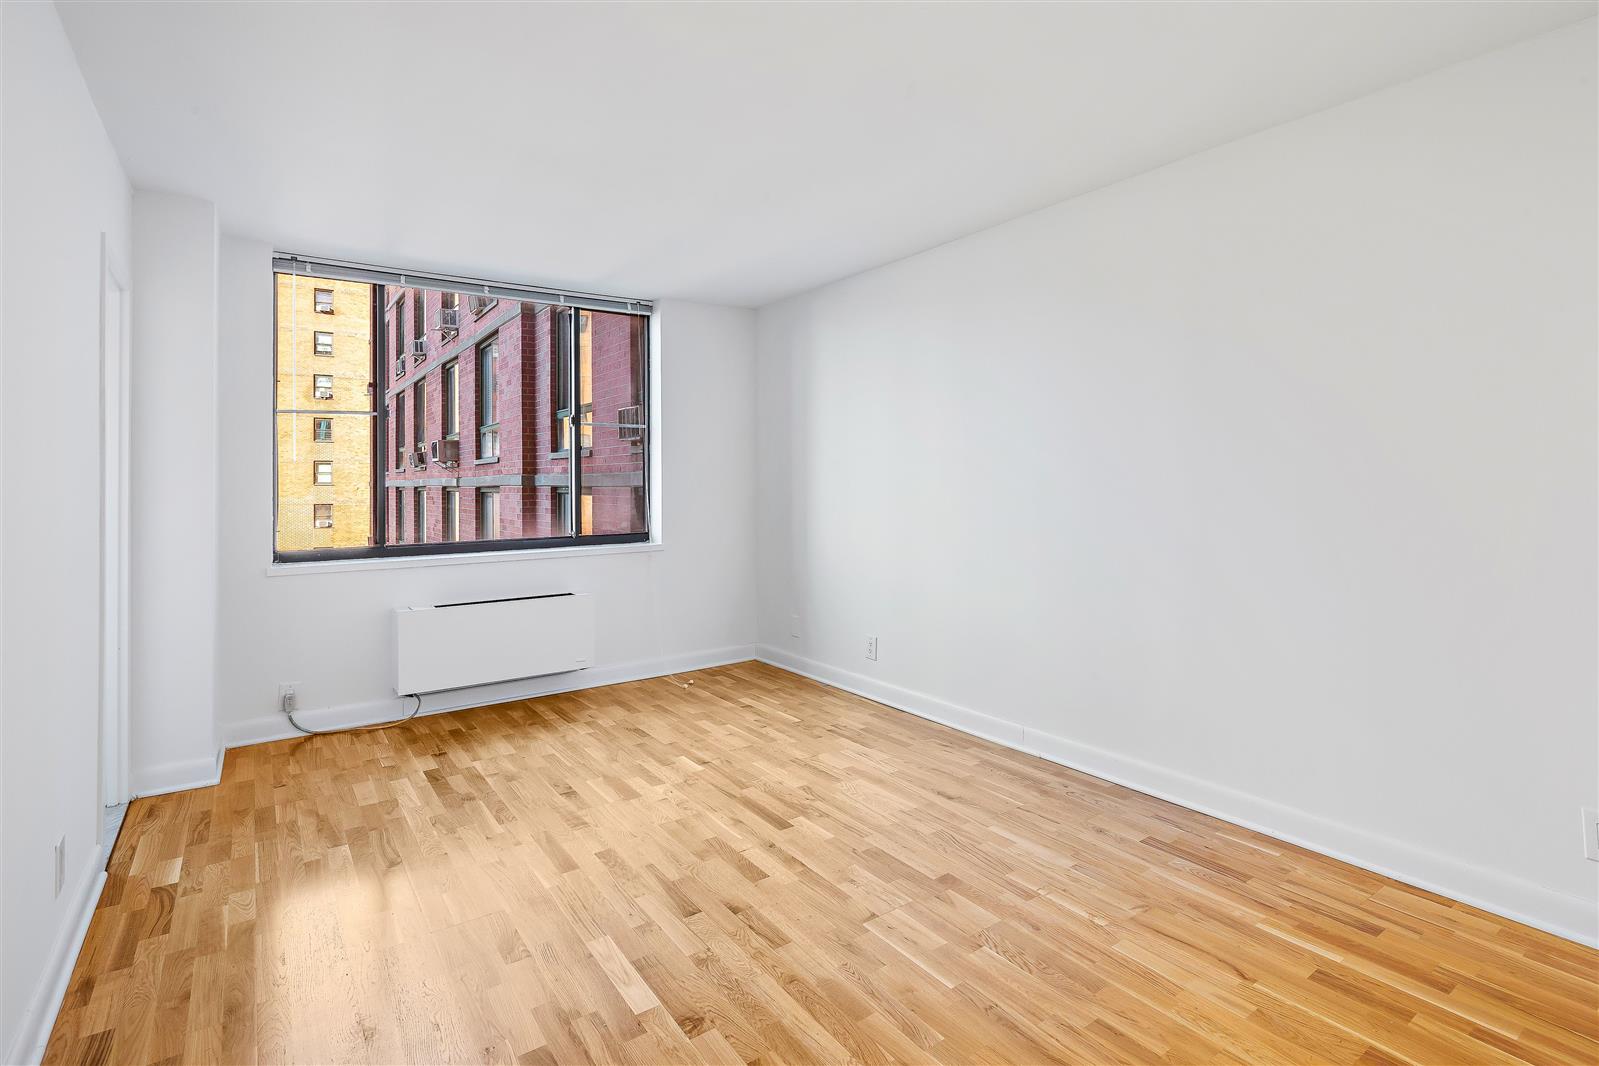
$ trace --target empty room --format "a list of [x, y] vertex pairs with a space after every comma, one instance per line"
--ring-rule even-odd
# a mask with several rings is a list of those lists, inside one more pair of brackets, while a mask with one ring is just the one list
[[1276, 1064], [1599, 1064], [1599, 4], [1592, 0], [1121, 0], [1110, 2], [0, 1], [0, 1064], [587, 1064]]

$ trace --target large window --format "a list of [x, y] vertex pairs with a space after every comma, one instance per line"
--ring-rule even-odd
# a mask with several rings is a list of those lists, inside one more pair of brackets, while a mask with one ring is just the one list
[[[644, 302], [558, 293], [280, 257], [276, 262], [277, 483], [275, 557], [281, 561], [554, 547], [647, 540], [649, 531], [649, 305]], [[314, 326], [336, 299], [340, 339], [331, 354]], [[320, 447], [316, 456], [304, 456], [307, 435]], [[312, 479], [305, 479], [306, 459], [316, 460]], [[298, 419], [314, 415], [311, 435]]]
[[498, 344], [493, 338], [479, 346], [477, 375], [478, 387], [478, 457], [480, 461], [497, 459], [499, 455], [499, 432], [497, 410], [497, 382]]

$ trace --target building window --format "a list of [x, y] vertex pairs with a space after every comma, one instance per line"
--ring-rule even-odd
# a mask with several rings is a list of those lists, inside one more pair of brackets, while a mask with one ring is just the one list
[[413, 435], [414, 445], [419, 451], [426, 446], [426, 378], [417, 381], [414, 387], [413, 420]]
[[478, 347], [478, 458], [483, 459], [496, 459], [500, 456], [497, 404], [497, 380], [498, 344], [495, 338]]
[[499, 491], [495, 489], [479, 489], [477, 494], [478, 500], [478, 536], [479, 540], [497, 539], [499, 535]]
[[333, 289], [316, 288], [314, 292], [314, 309], [318, 314], [334, 314], [333, 296]]
[[322, 529], [333, 529], [333, 504], [314, 504], [313, 528]]
[[[338, 267], [282, 258], [275, 263], [279, 308], [301, 308], [298, 323], [287, 313], [275, 317], [276, 558], [281, 561], [552, 547], [649, 539], [651, 438], [647, 430], [650, 309], [647, 303], [475, 283], [417, 285], [410, 270]], [[307, 330], [307, 291], [333, 293], [338, 329]], [[312, 529], [320, 504], [341, 508], [334, 527]], [[337, 337], [331, 344], [305, 345], [307, 331]], [[471, 311], [483, 316], [470, 329]], [[313, 361], [319, 347], [332, 352]]]
[[314, 331], [314, 349], [316, 354], [320, 356], [333, 356], [333, 333], [325, 331]]
[[455, 542], [459, 540], [459, 509], [458, 505], [459, 489], [452, 487], [446, 487], [443, 491], [443, 516], [444, 522], [443, 539], [448, 542]]
[[577, 372], [577, 396], [571, 396], [569, 375], [563, 375], [559, 382], [560, 392], [557, 432], [559, 452], [566, 453], [570, 451], [573, 420], [570, 406], [573, 400], [577, 401], [577, 420], [582, 449], [593, 448], [593, 361], [592, 314], [587, 311], [579, 311], [575, 317], [576, 345], [575, 368]]
[[459, 436], [459, 361], [453, 360], [444, 366], [442, 373], [443, 403], [443, 435], [446, 440], [457, 440]]

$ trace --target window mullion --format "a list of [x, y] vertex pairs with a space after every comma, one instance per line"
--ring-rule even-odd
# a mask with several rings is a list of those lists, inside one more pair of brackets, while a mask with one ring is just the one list
[[371, 290], [370, 326], [372, 359], [370, 392], [375, 423], [373, 431], [371, 471], [374, 483], [373, 502], [373, 545], [379, 548], [388, 546], [388, 502], [387, 473], [389, 459], [389, 403], [384, 383], [387, 379], [384, 372], [387, 366], [387, 342], [384, 311], [387, 287], [376, 283]]
[[569, 432], [569, 534], [575, 538], [584, 535], [581, 525], [582, 457], [580, 414], [577, 403], [583, 392], [578, 377], [581, 370], [581, 361], [578, 357], [578, 310], [568, 307], [565, 314], [565, 340], [562, 356], [566, 367], [567, 401]]

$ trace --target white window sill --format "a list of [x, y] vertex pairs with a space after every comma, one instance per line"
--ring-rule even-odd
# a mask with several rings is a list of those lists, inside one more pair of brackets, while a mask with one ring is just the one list
[[473, 564], [654, 552], [662, 550], [664, 545], [656, 541], [636, 543], [462, 553], [431, 556], [407, 556], [344, 560], [273, 563], [265, 568], [266, 577], [274, 577]]

